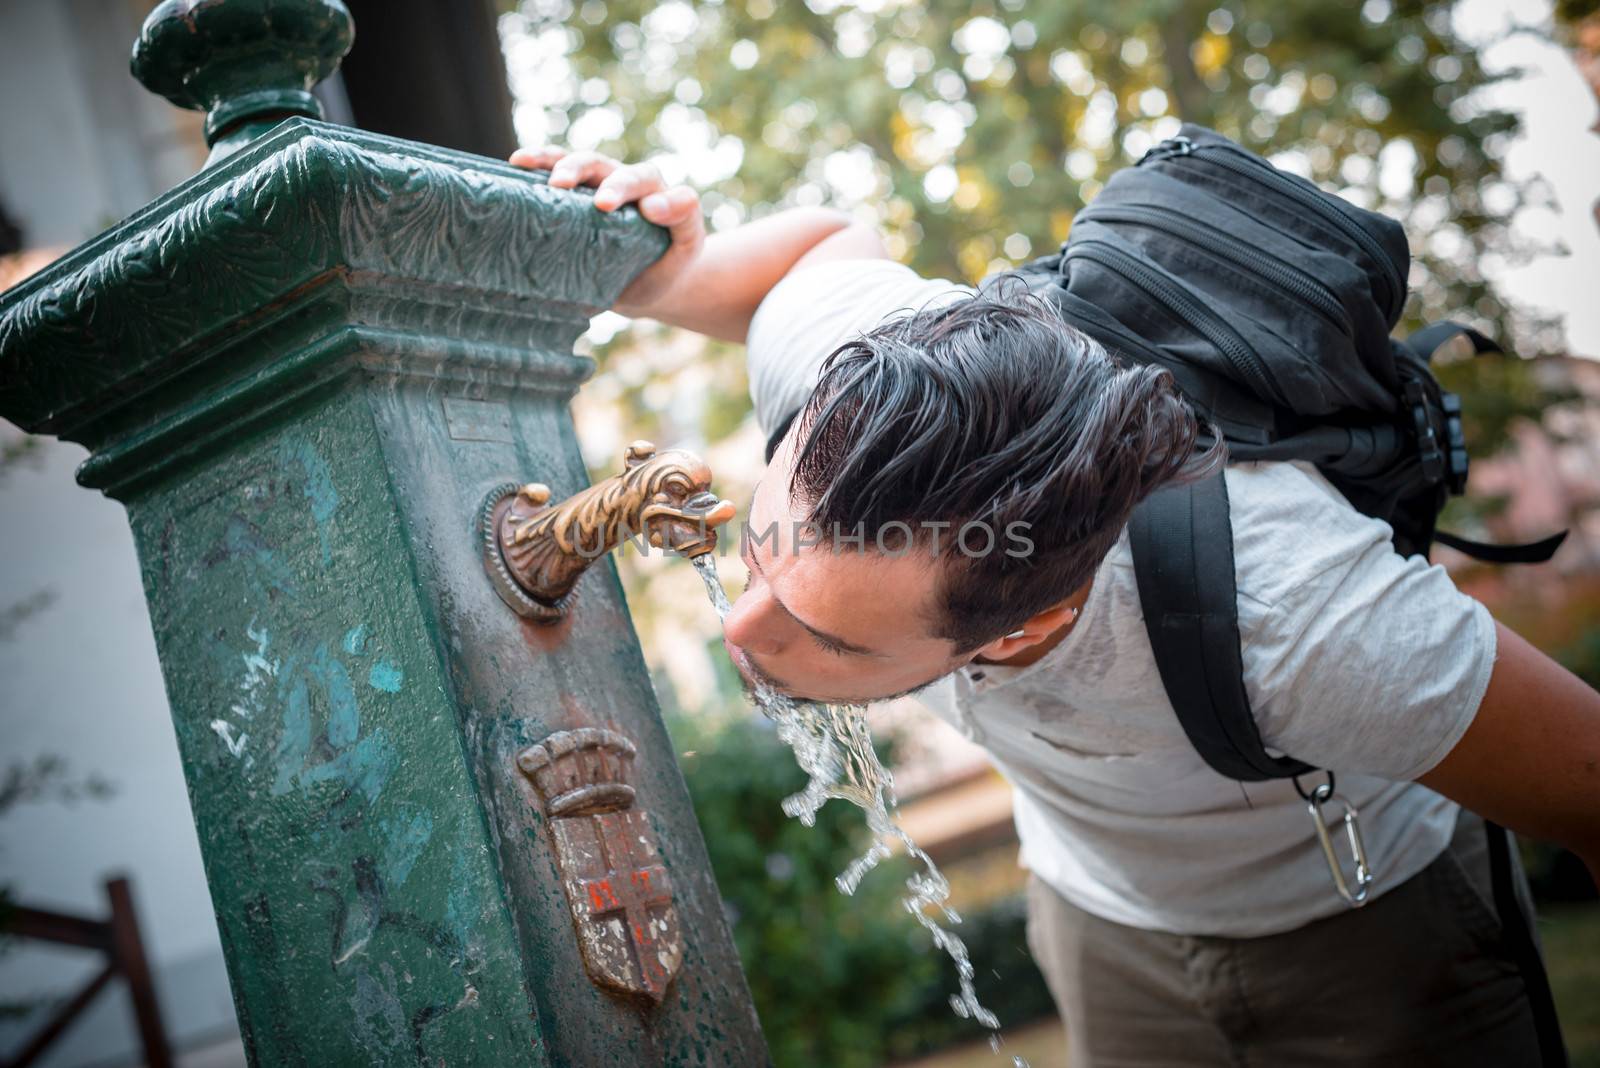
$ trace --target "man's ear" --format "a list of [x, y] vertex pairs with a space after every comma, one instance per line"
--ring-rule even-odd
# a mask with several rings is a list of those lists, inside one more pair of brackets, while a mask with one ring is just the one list
[[996, 639], [977, 650], [975, 655], [986, 660], [999, 661], [1008, 659], [1049, 638], [1062, 628], [1073, 622], [1078, 614], [1078, 609], [1064, 603], [1038, 613], [1025, 622], [1018, 630]]

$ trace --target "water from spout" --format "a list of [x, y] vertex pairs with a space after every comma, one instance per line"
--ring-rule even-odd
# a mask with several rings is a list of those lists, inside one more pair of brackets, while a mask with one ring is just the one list
[[[990, 1046], [997, 1055], [1000, 1051], [999, 1020], [977, 1000], [973, 982], [974, 970], [962, 940], [949, 928], [962, 920], [948, 905], [949, 884], [934, 862], [890, 816], [896, 805], [891, 775], [877, 758], [862, 707], [798, 701], [758, 684], [754, 692], [757, 705], [776, 725], [779, 738], [790, 747], [808, 779], [806, 787], [783, 801], [784, 813], [811, 827], [821, 806], [831, 798], [843, 799], [863, 810], [873, 844], [834, 879], [841, 893], [852, 895], [865, 875], [891, 854], [892, 842], [899, 841], [919, 867], [906, 881], [902, 904], [928, 932], [935, 945], [950, 956], [956, 968], [960, 991], [950, 997], [951, 1008], [959, 1017], [973, 1019], [991, 1031]], [[732, 608], [717, 574], [712, 553], [692, 559], [720, 619], [725, 620]], [[1029, 1068], [1021, 1056], [1012, 1056], [1013, 1068]]]

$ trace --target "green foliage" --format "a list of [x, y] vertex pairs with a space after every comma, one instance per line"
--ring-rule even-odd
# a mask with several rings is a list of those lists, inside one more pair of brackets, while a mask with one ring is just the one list
[[1555, 652], [1554, 656], [1557, 660], [1592, 687], [1600, 690], [1600, 626], [1581, 632], [1570, 644]]
[[40, 754], [32, 762], [20, 761], [9, 765], [0, 777], [0, 817], [21, 804], [54, 801], [69, 804], [87, 800], [106, 800], [115, 794], [114, 786], [99, 774], [93, 773], [81, 779], [75, 776], [64, 758], [50, 754]]
[[1540, 932], [1558, 1013], [1571, 1059], [1571, 1068], [1600, 1068], [1600, 999], [1594, 995], [1600, 988], [1600, 908], [1580, 905], [1568, 905], [1541, 909]]
[[894, 858], [869, 875], [851, 898], [838, 893], [832, 879], [869, 844], [860, 812], [840, 801], [824, 806], [813, 829], [783, 815], [781, 800], [804, 786], [804, 777], [769, 723], [748, 713], [715, 725], [678, 718], [671, 729], [750, 986], [776, 1065], [780, 1068], [872, 1068], [884, 1062], [890, 1020], [925, 1000], [923, 990], [943, 977], [925, 936], [897, 901], [906, 872], [902, 858]]
[[[1405, 219], [1416, 260], [1403, 331], [1444, 316], [1462, 318], [1530, 355], [1560, 347], [1553, 324], [1516, 313], [1483, 277], [1481, 260], [1529, 255], [1507, 226], [1517, 207], [1544, 194], [1537, 183], [1508, 179], [1500, 162], [1515, 119], [1484, 104], [1478, 91], [1495, 81], [1451, 25], [1455, 3], [1394, 0], [1335, 5], [1314, 0], [1099, 0], [1031, 5], [1019, 0], [933, 0], [929, 3], [745, 0], [524, 0], [504, 24], [520, 136], [659, 162], [667, 176], [699, 185], [714, 230], [794, 204], [831, 203], [882, 225], [893, 253], [924, 275], [972, 280], [1053, 249], [1105, 180], [1187, 119], [1206, 123], [1364, 205]], [[630, 433], [716, 443], [747, 413], [741, 347], [709, 343], [700, 356], [713, 371], [688, 405], [653, 373], [634, 373], [616, 387], [615, 408]], [[1471, 412], [1497, 395], [1501, 372], [1469, 366], [1454, 376]], [[661, 336], [650, 330], [622, 333], [599, 349], [615, 362]], [[1473, 449], [1482, 456], [1503, 446], [1505, 419], [1489, 418]]]
[[707, 207], [723, 223], [785, 203], [832, 200], [878, 215], [911, 266], [928, 275], [974, 279], [1062, 240], [1071, 217], [1115, 170], [1132, 161], [1182, 117], [1214, 127], [1364, 202], [1411, 215], [1419, 248], [1420, 311], [1465, 310], [1480, 321], [1502, 327], [1509, 313], [1475, 268], [1481, 250], [1510, 244], [1503, 223], [1525, 192], [1502, 175], [1498, 157], [1514, 121], [1470, 99], [1490, 78], [1451, 27], [1451, 3], [1375, 0], [1361, 5], [1295, 0], [1092, 0], [1071, 4], [949, 0], [916, 5], [835, 2], [654, 3], [649, 0], [528, 0], [512, 37], [555, 30], [570, 88], [543, 93], [544, 115], [519, 115], [523, 127], [630, 158], [726, 149], [739, 163], [708, 185]]
[[1512, 425], [1519, 420], [1539, 421], [1544, 411], [1554, 404], [1574, 399], [1571, 394], [1555, 392], [1540, 382], [1537, 373], [1538, 361], [1506, 356], [1488, 355], [1435, 363], [1435, 370], [1444, 388], [1463, 395], [1463, 431], [1474, 455], [1488, 455], [1507, 442]]
[[19, 600], [0, 605], [0, 641], [10, 641], [22, 624], [29, 619], [41, 613], [55, 602], [56, 596], [52, 590], [45, 588]]
[[[913, 1056], [979, 1035], [977, 1026], [952, 1014], [948, 999], [957, 988], [952, 967], [898, 903], [907, 870], [900, 855], [869, 875], [852, 898], [839, 894], [832, 879], [869, 844], [860, 812], [837, 801], [824, 807], [813, 829], [783, 815], [780, 801], [804, 785], [804, 777], [769, 723], [746, 713], [710, 721], [673, 718], [672, 732], [749, 982], [777, 1066], [877, 1066], [890, 1057]], [[1025, 940], [1026, 902], [1014, 897], [966, 914], [957, 932], [969, 947], [979, 999], [999, 1016], [1003, 1028], [1029, 1022], [1054, 1011], [1049, 992], [1028, 953]]]
[[0, 484], [3, 484], [6, 474], [26, 464], [36, 467], [41, 454], [39, 447], [43, 439], [37, 436], [24, 434], [5, 428], [0, 431]]
[[1574, 24], [1582, 21], [1600, 11], [1600, 0], [1557, 0], [1555, 7], [1557, 16], [1561, 21]]

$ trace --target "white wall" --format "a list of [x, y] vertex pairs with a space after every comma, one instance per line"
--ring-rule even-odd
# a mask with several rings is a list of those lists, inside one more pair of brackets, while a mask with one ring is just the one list
[[200, 163], [199, 114], [182, 112], [147, 92], [129, 75], [128, 58], [142, 12], [152, 5], [131, 0], [0, 0], [0, 198], [33, 247], [71, 246], [106, 228], [194, 172]]
[[[0, 878], [23, 904], [105, 916], [103, 879], [114, 872], [130, 875], [169, 1030], [179, 1043], [234, 1030], [231, 1002], [146, 610], [132, 538], [121, 506], [75, 484], [73, 474], [85, 451], [48, 439], [27, 458], [0, 471], [0, 612], [45, 591], [52, 600], [0, 643], [0, 770], [47, 752], [64, 758], [78, 778], [94, 772], [116, 786], [110, 800], [29, 805], [0, 816]], [[137, 0], [0, 0], [0, 199], [31, 247], [70, 246], [92, 236], [197, 169], [202, 158], [197, 115], [182, 113], [141, 89], [127, 72], [127, 56], [144, 8]], [[67, 1033], [43, 1063], [58, 1068], [123, 1060], [136, 1048], [135, 1032], [119, 984]], [[0, 956], [0, 1002], [31, 994], [67, 992], [96, 967], [91, 953], [25, 944]], [[17, 1042], [19, 1028], [0, 1028], [0, 1058]], [[17, 430], [0, 421], [0, 442], [15, 442]]]
[[[10, 884], [18, 902], [94, 916], [107, 914], [102, 881], [111, 872], [130, 874], [149, 953], [154, 961], [168, 1027], [176, 1035], [214, 1034], [233, 1025], [231, 1003], [131, 537], [122, 506], [75, 484], [72, 472], [86, 454], [76, 446], [45, 440], [31, 457], [9, 465], [0, 480], [0, 610], [45, 592], [53, 599], [41, 610], [18, 623], [10, 640], [0, 641], [0, 767], [48, 753], [65, 758], [75, 779], [94, 773], [114, 784], [111, 799], [20, 806], [0, 819], [0, 881]], [[0, 958], [0, 1000], [60, 990], [91, 970], [93, 956], [80, 951], [36, 949], [26, 944]], [[83, 1020], [48, 1063], [65, 1066], [106, 1058], [133, 1047], [133, 1033], [120, 991], [103, 1006], [96, 1020]], [[15, 439], [9, 424], [0, 433]]]

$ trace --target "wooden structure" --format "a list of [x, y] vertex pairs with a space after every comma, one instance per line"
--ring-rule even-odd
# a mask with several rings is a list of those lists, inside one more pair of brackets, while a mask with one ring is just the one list
[[25, 1041], [11, 1060], [0, 1059], [0, 1068], [23, 1068], [36, 1062], [110, 984], [119, 978], [126, 981], [147, 1068], [171, 1068], [173, 1063], [132, 899], [130, 883], [126, 878], [110, 878], [105, 885], [110, 911], [108, 919], [98, 920], [26, 906], [14, 906], [7, 911], [4, 933], [7, 937], [51, 943], [96, 951], [105, 957], [105, 963], [79, 990], [53, 1012], [40, 1029]]

